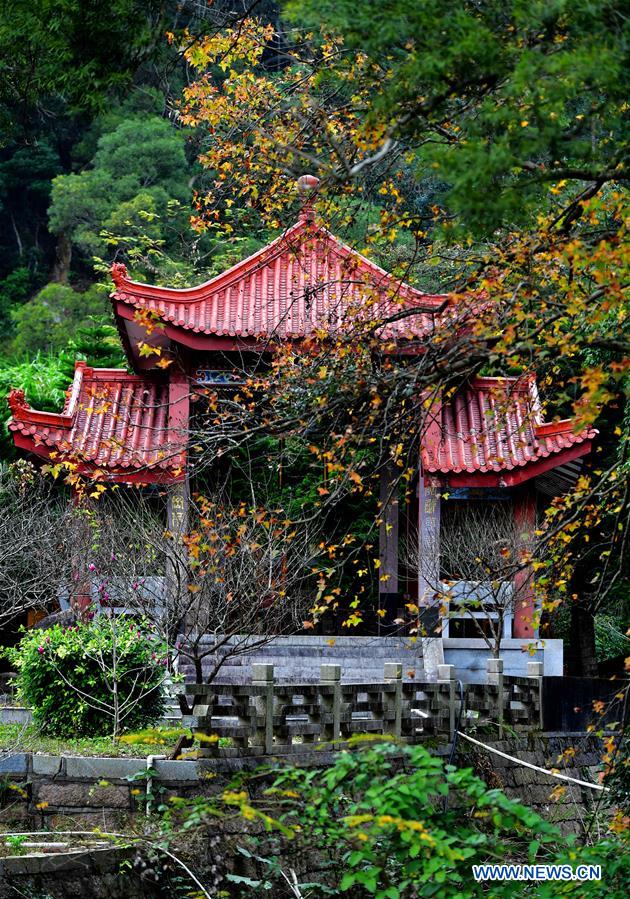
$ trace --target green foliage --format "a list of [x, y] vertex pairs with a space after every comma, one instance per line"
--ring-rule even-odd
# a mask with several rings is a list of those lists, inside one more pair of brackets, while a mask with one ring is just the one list
[[55, 626], [45, 631], [30, 631], [25, 633], [17, 648], [5, 651], [18, 672], [18, 688], [23, 701], [32, 708], [34, 721], [43, 733], [59, 737], [104, 735], [115, 730], [115, 693], [117, 697], [120, 729], [133, 730], [152, 724], [162, 715], [164, 708], [163, 684], [166, 656], [166, 646], [136, 622], [100, 614], [91, 621], [69, 627]]
[[491, 896], [625, 896], [630, 875], [630, 862], [616, 839], [606, 839], [592, 847], [578, 847], [573, 838], [562, 837], [558, 829], [531, 810], [486, 785], [468, 769], [457, 769], [432, 756], [421, 746], [397, 746], [393, 744], [365, 742], [358, 752], [339, 752], [330, 768], [316, 769], [290, 767], [282, 771], [267, 794], [267, 805], [275, 799], [281, 808], [276, 817], [295, 834], [293, 840], [281, 844], [287, 866], [291, 865], [291, 854], [315, 850], [328, 860], [325, 882], [334, 888], [331, 894], [382, 899], [402, 899], [409, 896], [454, 897], [481, 897], [488, 894], [486, 885], [474, 883], [470, 866], [485, 863], [602, 864], [604, 876], [601, 882], [524, 884], [507, 882], [493, 884]]
[[18, 267], [8, 274], [6, 278], [0, 281], [0, 333], [6, 335], [12, 330], [11, 311], [14, 307], [26, 301], [32, 289], [32, 275], [27, 267]]
[[[13, 269], [30, 271], [35, 287], [43, 282], [44, 256], [50, 245], [46, 231], [47, 209], [49, 202], [52, 179], [63, 170], [58, 149], [47, 132], [40, 139], [31, 141], [26, 144], [15, 143], [1, 150], [0, 159], [0, 276], [10, 275]], [[17, 298], [0, 294], [0, 309], [5, 319], [8, 305]]]
[[69, 0], [5, 0], [0, 7], [0, 122], [3, 132], [21, 135], [38, 113], [43, 119], [49, 120], [50, 107], [63, 106], [86, 112], [100, 108], [113, 91], [128, 87], [133, 74], [144, 57], [154, 49], [156, 39], [163, 29], [164, 4], [155, 0], [113, 0], [109, 3]]
[[0, 293], [7, 307], [25, 302], [32, 288], [32, 275], [28, 268], [24, 267], [18, 267], [11, 272], [7, 277], [0, 282]]
[[[86, 255], [104, 255], [109, 241], [100, 232], [106, 231], [114, 235], [128, 236], [129, 229], [149, 228], [149, 238], [172, 244], [176, 241], [172, 232], [165, 227], [163, 216], [170, 201], [185, 203], [191, 198], [188, 186], [189, 169], [184, 150], [184, 136], [168, 122], [156, 115], [132, 117], [116, 125], [113, 131], [100, 136], [91, 169], [77, 174], [60, 175], [53, 180], [49, 220], [52, 233], [68, 235], [74, 244]], [[185, 217], [180, 216], [179, 230], [187, 225]]]
[[52, 283], [45, 286], [32, 300], [14, 309], [11, 315], [15, 328], [15, 335], [12, 342], [12, 349], [15, 354], [28, 355], [43, 351], [58, 350], [65, 346], [78, 328], [89, 325], [93, 317], [104, 316], [106, 309], [106, 292], [97, 284], [84, 293], [80, 293], [67, 284]]
[[120, 338], [117, 328], [112, 324], [103, 324], [97, 320], [84, 327], [78, 327], [66, 345], [65, 352], [74, 359], [86, 359], [93, 365], [97, 367], [125, 368], [126, 359], [120, 343]]
[[12, 855], [18, 855], [22, 854], [22, 850], [23, 844], [29, 840], [29, 835], [23, 834], [9, 834], [4, 838], [7, 847]]
[[[377, 0], [357, 3], [350, 0], [293, 0], [285, 5], [293, 21], [300, 26], [339, 31], [349, 52], [364, 54], [373, 65], [374, 82], [369, 109], [360, 112], [388, 125], [388, 133], [405, 146], [415, 145], [414, 162], [418, 178], [430, 173], [448, 183], [447, 205], [471, 230], [486, 234], [501, 225], [533, 221], [541, 206], [555, 201], [548, 191], [549, 182], [574, 181], [576, 192], [584, 189], [584, 183], [627, 178], [627, 158], [623, 140], [627, 93], [627, 18], [621, 0], [552, 0], [546, 3], [517, 0], [463, 3], [458, 0], [396, 0], [385, 7]], [[324, 78], [335, 79], [324, 69]]]
[[619, 619], [611, 615], [600, 614], [595, 616], [595, 639], [597, 660], [601, 662], [630, 655], [630, 638], [622, 628]]
[[140, 739], [128, 739], [127, 735], [113, 742], [111, 736], [91, 737], [74, 735], [65, 738], [43, 734], [36, 725], [10, 724], [0, 724], [0, 746], [10, 747], [17, 752], [34, 752], [54, 755], [69, 754], [83, 756], [118, 757], [143, 757], [160, 752], [171, 752], [175, 747], [180, 736], [187, 731], [172, 728], [156, 727], [147, 732], [147, 739], [142, 739], [144, 732], [138, 735]]
[[[617, 659], [630, 655], [630, 638], [626, 633], [629, 624], [624, 624], [625, 617], [621, 609], [613, 610], [613, 614], [602, 612], [594, 616], [595, 641], [596, 658], [599, 663], [609, 660]], [[571, 643], [571, 608], [562, 604], [554, 613], [552, 620], [552, 632], [554, 637], [564, 640], [566, 652]]]

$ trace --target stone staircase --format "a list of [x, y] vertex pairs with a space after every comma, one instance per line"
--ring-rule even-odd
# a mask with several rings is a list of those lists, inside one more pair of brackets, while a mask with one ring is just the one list
[[[404, 681], [430, 679], [443, 659], [440, 640], [418, 640], [414, 643], [410, 638], [402, 636], [381, 636], [377, 637], [349, 636], [334, 637], [298, 635], [275, 638], [269, 643], [233, 657], [223, 647], [220, 654], [228, 656], [215, 679], [216, 684], [243, 684], [252, 682], [252, 664], [273, 664], [276, 683], [317, 683], [320, 678], [320, 665], [325, 664], [341, 664], [341, 683], [371, 683], [383, 681], [384, 662], [398, 662], [402, 664]], [[194, 667], [182, 658], [179, 667], [187, 682], [195, 682]], [[210, 655], [204, 662], [204, 678], [215, 664]], [[208, 635], [201, 643], [209, 647], [216, 638]], [[242, 638], [235, 638], [231, 645], [242, 645]]]

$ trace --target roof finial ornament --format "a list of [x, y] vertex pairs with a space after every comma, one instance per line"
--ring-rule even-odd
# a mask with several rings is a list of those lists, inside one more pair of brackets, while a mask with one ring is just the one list
[[301, 203], [300, 220], [305, 221], [313, 221], [313, 203], [319, 187], [320, 179], [310, 174], [306, 174], [299, 177], [296, 182], [297, 188], [301, 196]]

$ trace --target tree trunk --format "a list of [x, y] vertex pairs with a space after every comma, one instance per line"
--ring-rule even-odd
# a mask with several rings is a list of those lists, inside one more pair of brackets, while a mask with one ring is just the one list
[[594, 616], [588, 607], [583, 602], [576, 602], [571, 605], [571, 643], [572, 651], [568, 660], [569, 666], [569, 675], [593, 677], [598, 675], [598, 667], [596, 658]]
[[21, 238], [20, 233], [14, 218], [13, 214], [11, 212], [11, 221], [15, 236], [19, 254], [20, 259], [23, 257], [24, 251], [23, 243]]
[[72, 255], [72, 244], [66, 232], [60, 232], [56, 247], [56, 256], [51, 275], [51, 281], [59, 283], [67, 283], [70, 270]]
[[195, 670], [196, 679], [196, 683], [200, 684], [204, 682], [203, 679], [203, 674], [202, 659], [195, 655], [193, 659], [194, 666]]

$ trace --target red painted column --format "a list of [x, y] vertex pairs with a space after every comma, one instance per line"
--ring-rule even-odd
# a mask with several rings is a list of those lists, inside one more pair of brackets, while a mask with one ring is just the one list
[[[513, 638], [532, 640], [538, 636], [533, 622], [535, 611], [533, 579], [533, 573], [529, 566], [516, 573], [514, 586], [516, 597], [514, 611]], [[518, 536], [521, 547], [521, 553], [526, 553], [534, 538], [534, 533], [536, 525], [536, 501], [535, 490], [529, 485], [516, 494], [514, 501], [514, 513]]]
[[[182, 443], [185, 447], [189, 436], [190, 400], [190, 386], [189, 379], [182, 373], [173, 373], [169, 382], [169, 406], [168, 410], [169, 444], [164, 448], [167, 453], [175, 452], [179, 455]], [[168, 527], [174, 534], [183, 535], [187, 528], [187, 519], [189, 492], [189, 480], [186, 466], [187, 454], [184, 453], [183, 469], [180, 474], [181, 480], [170, 487], [168, 502]]]
[[[190, 406], [190, 386], [189, 379], [182, 373], [173, 373], [169, 382], [169, 403], [168, 414], [169, 440], [178, 450], [182, 440], [188, 439], [189, 428]], [[167, 452], [170, 447], [166, 447]]]
[[[185, 451], [182, 465], [181, 480], [169, 486], [167, 494], [167, 527], [177, 544], [174, 554], [167, 559], [166, 570], [166, 587], [172, 602], [178, 603], [181, 599], [175, 594], [181, 587], [182, 567], [186, 554], [182, 543], [189, 527], [190, 486], [187, 466], [187, 455]], [[173, 449], [167, 446], [166, 451], [179, 453], [179, 448], [188, 441], [190, 426], [190, 405], [191, 393], [190, 382], [186, 374], [173, 372], [169, 381], [169, 407], [168, 411], [169, 441]], [[187, 618], [194, 622], [194, 609], [187, 609]], [[187, 629], [194, 627], [187, 619], [186, 624]]]

